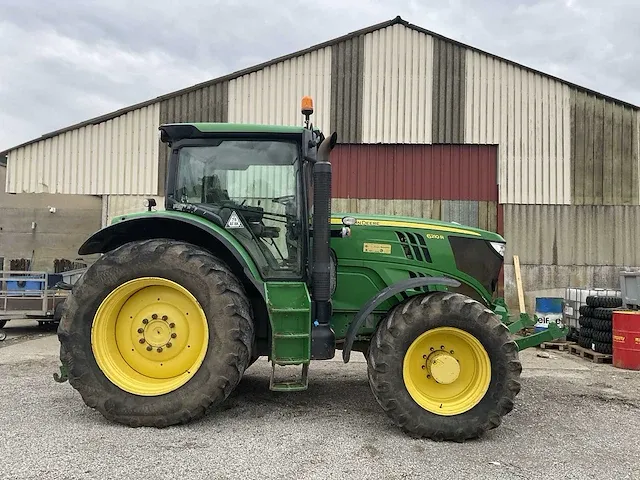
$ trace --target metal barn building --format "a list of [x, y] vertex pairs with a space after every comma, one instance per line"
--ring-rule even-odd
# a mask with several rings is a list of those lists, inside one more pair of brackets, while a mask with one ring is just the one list
[[102, 224], [120, 214], [142, 208], [143, 196], [163, 197], [167, 153], [158, 140], [158, 125], [165, 122], [204, 121], [301, 124], [299, 105], [302, 95], [311, 95], [315, 103], [314, 123], [326, 133], [336, 130], [340, 143], [334, 156], [334, 209], [371, 213], [404, 214], [449, 220], [499, 231], [508, 240], [504, 290], [511, 305], [516, 306], [512, 254], [520, 255], [524, 286], [530, 298], [570, 286], [615, 287], [620, 267], [640, 265], [640, 207], [639, 188], [640, 112], [639, 108], [430, 32], [397, 18], [265, 63], [144, 102], [43, 136], [4, 152], [8, 157], [6, 192], [47, 193], [102, 196]]

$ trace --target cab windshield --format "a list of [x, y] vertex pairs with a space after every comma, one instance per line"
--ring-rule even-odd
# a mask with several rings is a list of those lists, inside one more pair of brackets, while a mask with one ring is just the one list
[[[279, 277], [299, 274], [301, 262], [298, 229], [301, 215], [299, 174], [300, 162], [299, 145], [295, 142], [272, 140], [249, 140], [230, 139], [218, 140], [211, 144], [195, 146], [184, 146], [179, 150], [177, 175], [173, 199], [184, 204], [194, 204], [220, 215], [226, 223], [225, 228], [245, 246], [266, 276]], [[234, 214], [240, 218], [238, 223]]]

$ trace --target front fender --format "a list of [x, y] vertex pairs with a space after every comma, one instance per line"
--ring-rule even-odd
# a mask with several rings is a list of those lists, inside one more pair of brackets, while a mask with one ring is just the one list
[[417, 277], [398, 282], [383, 289], [371, 298], [358, 312], [350, 324], [346, 333], [342, 354], [344, 363], [348, 363], [350, 358], [350, 353], [357, 333], [368, 316], [374, 311], [376, 307], [395, 295], [410, 289], [430, 285], [436, 285], [453, 287], [457, 287], [462, 284], [457, 280], [445, 277]]
[[151, 214], [136, 214], [103, 228], [95, 233], [85, 241], [78, 251], [79, 255], [85, 255], [109, 252], [129, 242], [146, 240], [156, 238], [167, 238], [182, 241], [187, 241], [211, 251], [216, 247], [224, 249], [232, 258], [224, 258], [237, 273], [242, 272], [264, 297], [264, 288], [259, 271], [252, 259], [237, 240], [227, 232], [212, 223], [199, 218], [165, 211]]

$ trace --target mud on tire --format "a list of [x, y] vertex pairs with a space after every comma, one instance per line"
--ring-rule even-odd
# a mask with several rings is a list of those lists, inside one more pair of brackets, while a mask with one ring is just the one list
[[[505, 326], [496, 315], [478, 302], [460, 294], [439, 292], [414, 296], [392, 309], [384, 320], [380, 322], [371, 343], [368, 355], [368, 374], [371, 389], [376, 400], [394, 423], [411, 436], [428, 438], [438, 441], [446, 440], [460, 442], [482, 436], [485, 432], [500, 426], [502, 417], [513, 410], [515, 397], [520, 391], [520, 376], [522, 369], [518, 356], [518, 349]], [[453, 327], [467, 331], [480, 341], [489, 356], [491, 364], [491, 377], [488, 390], [480, 402], [471, 409], [461, 414], [450, 416], [442, 416], [425, 410], [412, 399], [403, 380], [403, 363], [405, 354], [413, 341], [425, 331], [442, 326]]]
[[[239, 382], [250, 361], [254, 331], [251, 308], [241, 284], [222, 261], [199, 247], [186, 243], [160, 239], [128, 243], [100, 258], [74, 286], [73, 292], [67, 299], [58, 330], [61, 362], [67, 366], [70, 384], [80, 393], [86, 405], [97, 410], [110, 420], [133, 427], [146, 426], [164, 427], [191, 421], [205, 415], [206, 411], [224, 401]], [[145, 276], [166, 278], [182, 285], [196, 297], [206, 315], [209, 331], [209, 343], [203, 363], [191, 379], [177, 390], [158, 396], [138, 396], [122, 390], [108, 380], [99, 368], [92, 351], [91, 332], [93, 318], [99, 305], [112, 290], [127, 281]]]

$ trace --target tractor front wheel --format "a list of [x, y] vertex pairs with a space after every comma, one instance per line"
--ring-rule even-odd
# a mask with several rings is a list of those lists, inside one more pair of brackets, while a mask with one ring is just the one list
[[503, 416], [513, 410], [514, 400], [520, 389], [519, 379], [521, 371], [517, 346], [499, 317], [476, 301], [461, 294], [439, 292], [413, 297], [392, 309], [386, 319], [379, 324], [368, 353], [368, 370], [370, 385], [375, 398], [397, 426], [412, 436], [460, 442], [479, 437], [485, 432], [500, 425]]
[[67, 300], [58, 331], [61, 361], [68, 368], [69, 382], [81, 395], [86, 404], [102, 413], [107, 419], [133, 427], [146, 426], [164, 427], [193, 420], [204, 415], [208, 409], [223, 402], [239, 382], [250, 361], [254, 332], [250, 306], [240, 282], [222, 261], [201, 248], [187, 243], [159, 239], [130, 243], [106, 254], [86, 271]]

